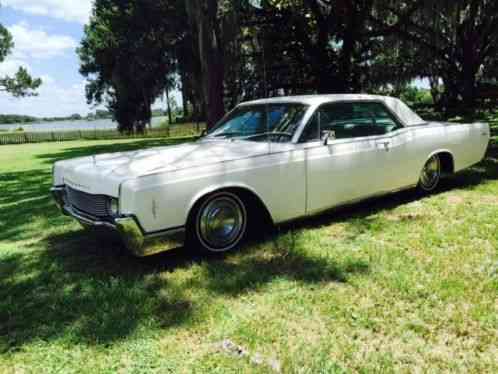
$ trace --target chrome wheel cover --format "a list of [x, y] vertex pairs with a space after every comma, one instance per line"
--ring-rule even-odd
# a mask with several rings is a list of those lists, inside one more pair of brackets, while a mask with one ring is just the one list
[[199, 212], [198, 219], [198, 232], [199, 238], [204, 246], [210, 250], [215, 251], [226, 251], [230, 249], [238, 243], [245, 232], [246, 224], [246, 213], [242, 203], [236, 196], [225, 195], [213, 198], [203, 205]]
[[441, 166], [439, 157], [436, 155], [430, 158], [425, 165], [423, 170], [421, 174], [420, 185], [425, 191], [430, 191], [434, 190], [437, 186], [439, 182], [441, 175]]

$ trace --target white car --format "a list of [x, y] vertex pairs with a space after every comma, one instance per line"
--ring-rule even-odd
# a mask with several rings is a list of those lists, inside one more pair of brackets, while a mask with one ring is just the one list
[[117, 231], [128, 249], [137, 256], [150, 255], [187, 244], [209, 252], [223, 252], [235, 248], [247, 234], [250, 225], [268, 218], [275, 224], [285, 222], [374, 196], [417, 186], [422, 191], [428, 193], [436, 189], [442, 177], [457, 172], [483, 160], [490, 138], [489, 126], [485, 123], [463, 124], [426, 122], [396, 98], [367, 95], [313, 95], [265, 99], [240, 104], [201, 139], [192, 143], [121, 153], [99, 155], [58, 162], [54, 165], [52, 193], [63, 212], [75, 218], [85, 226], [102, 226]]

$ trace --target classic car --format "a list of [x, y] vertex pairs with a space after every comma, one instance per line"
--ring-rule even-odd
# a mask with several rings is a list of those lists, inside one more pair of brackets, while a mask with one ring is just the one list
[[191, 143], [140, 150], [131, 152], [99, 155], [58, 162], [54, 165], [52, 193], [63, 212], [79, 221], [84, 226], [100, 226], [117, 232], [128, 249], [137, 256], [145, 256], [186, 245], [207, 252], [224, 252], [236, 248], [247, 235], [251, 226], [268, 218], [275, 225], [375, 196], [414, 187], [425, 193], [434, 192], [442, 178], [474, 165], [483, 159], [490, 139], [490, 129], [486, 123], [462, 124], [426, 122], [397, 98], [368, 95], [312, 95], [264, 99], [240, 104], [200, 139]]

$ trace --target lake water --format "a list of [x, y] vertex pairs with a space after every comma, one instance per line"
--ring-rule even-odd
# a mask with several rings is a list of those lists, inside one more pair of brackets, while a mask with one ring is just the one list
[[[14, 131], [22, 127], [27, 132], [40, 132], [63, 131], [86, 130], [117, 129], [117, 123], [109, 119], [103, 119], [102, 120], [88, 121], [86, 120], [74, 121], [47, 122], [43, 123], [15, 124], [4, 125], [0, 124], [0, 131], [4, 130], [9, 131]], [[168, 117], [152, 117], [152, 127], [158, 127]]]

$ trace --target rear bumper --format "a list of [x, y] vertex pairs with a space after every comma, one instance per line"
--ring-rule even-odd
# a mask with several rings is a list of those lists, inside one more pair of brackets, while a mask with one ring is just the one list
[[96, 217], [89, 216], [66, 203], [64, 187], [53, 187], [51, 192], [56, 203], [63, 214], [70, 216], [77, 220], [85, 227], [93, 227], [104, 228], [116, 232], [121, 239], [126, 248], [134, 255], [138, 257], [144, 257], [174, 249], [184, 246], [185, 242], [185, 228], [179, 228], [153, 233], [144, 233], [134, 216], [124, 216], [103, 220]]

